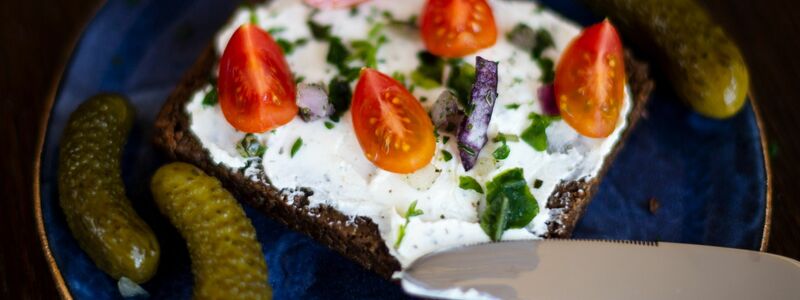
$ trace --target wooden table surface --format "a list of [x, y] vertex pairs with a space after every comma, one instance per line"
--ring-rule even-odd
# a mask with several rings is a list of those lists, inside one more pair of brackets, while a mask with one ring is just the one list
[[[0, 156], [1, 176], [0, 184], [0, 299], [53, 299], [58, 298], [37, 237], [33, 215], [33, 197], [32, 178], [36, 145], [42, 117], [78, 36], [87, 20], [101, 1], [95, 0], [57, 1], [28, 0], [24, 1], [1, 1], [0, 6], [0, 137], [5, 145]], [[702, 0], [713, 14], [728, 30], [740, 44], [750, 67], [752, 82], [752, 93], [763, 114], [769, 141], [774, 181], [774, 206], [769, 251], [800, 259], [800, 144], [800, 38], [795, 37], [800, 30], [800, 2], [792, 0], [733, 1], [727, 0]]]

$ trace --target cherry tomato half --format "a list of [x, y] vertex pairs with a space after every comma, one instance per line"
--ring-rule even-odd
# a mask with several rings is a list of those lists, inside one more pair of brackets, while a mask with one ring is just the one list
[[622, 43], [616, 30], [609, 21], [605, 20], [584, 30], [569, 46], [562, 55], [556, 69], [556, 74], [554, 83], [556, 100], [559, 106], [561, 115], [566, 122], [578, 132], [586, 137], [601, 138], [609, 136], [615, 130], [624, 99], [624, 89], [626, 82], [626, 76]]
[[439, 56], [450, 57], [460, 57], [474, 53], [481, 49], [494, 45], [497, 39], [497, 30], [492, 10], [485, 0], [429, 0], [424, 9], [421, 19], [421, 35], [428, 51]]
[[296, 89], [292, 74], [280, 48], [267, 32], [252, 24], [246, 24], [238, 28], [229, 41], [220, 60], [218, 82], [219, 102], [224, 115], [228, 122], [238, 130], [251, 133], [265, 132], [290, 122], [297, 115], [298, 109], [296, 102]]
[[392, 78], [373, 69], [365, 68], [361, 72], [353, 97], [351, 110], [353, 124], [356, 136], [366, 157], [381, 169], [397, 173], [411, 173], [429, 164], [433, 157], [436, 148], [432, 122], [424, 109], [418, 100], [398, 82]]
[[332, 9], [339, 8], [350, 7], [363, 2], [367, 1], [369, 0], [305, 0], [306, 3], [314, 7], [322, 9]]

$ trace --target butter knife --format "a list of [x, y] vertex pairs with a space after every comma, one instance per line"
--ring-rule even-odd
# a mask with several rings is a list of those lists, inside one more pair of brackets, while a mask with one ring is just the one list
[[402, 286], [407, 293], [428, 298], [459, 299], [800, 299], [800, 261], [767, 253], [728, 248], [659, 242], [568, 240], [536, 240], [489, 243], [448, 249], [424, 256], [414, 262], [401, 274]]

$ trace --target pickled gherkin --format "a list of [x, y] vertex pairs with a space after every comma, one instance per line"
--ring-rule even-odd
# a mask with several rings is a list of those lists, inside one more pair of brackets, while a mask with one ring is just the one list
[[187, 243], [194, 275], [194, 284], [193, 293], [195, 299], [271, 299], [271, 290], [267, 281], [268, 273], [261, 246], [256, 238], [256, 232], [241, 206], [216, 178], [207, 175], [194, 166], [184, 163], [172, 163], [159, 168], [151, 182], [151, 189], [156, 203], [160, 210], [178, 230]]
[[739, 49], [719, 25], [715, 23], [704, 9], [694, 0], [583, 0], [595, 11], [609, 17], [616, 26], [634, 42], [638, 43], [656, 59], [669, 78], [679, 96], [697, 112], [705, 116], [720, 119], [730, 117], [737, 113], [743, 105], [749, 88], [749, 77], [747, 67]]
[[123, 147], [134, 120], [134, 110], [122, 96], [103, 94], [91, 98], [78, 107], [72, 114], [66, 126], [60, 146], [58, 174], [59, 200], [69, 228], [81, 247], [100, 269], [117, 279], [124, 276], [139, 284], [151, 278], [157, 270], [160, 253], [159, 243], [149, 226], [138, 216], [126, 196], [120, 166]]

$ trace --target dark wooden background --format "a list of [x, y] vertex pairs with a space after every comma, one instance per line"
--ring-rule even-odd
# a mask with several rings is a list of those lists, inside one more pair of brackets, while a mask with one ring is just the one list
[[[0, 299], [49, 299], [58, 298], [35, 230], [33, 214], [33, 194], [32, 181], [35, 152], [41, 120], [78, 35], [101, 1], [97, 0], [59, 1], [33, 0], [17, 1], [5, 0], [0, 2], [0, 142], [0, 165], [2, 169], [0, 180]], [[702, 0], [741, 45], [752, 75], [752, 93], [763, 114], [768, 132], [774, 182], [774, 207], [772, 233], [768, 251], [800, 259], [800, 133], [800, 39], [797, 35], [800, 30], [800, 2], [793, 0], [764, 0], [760, 1], [730, 0]]]

